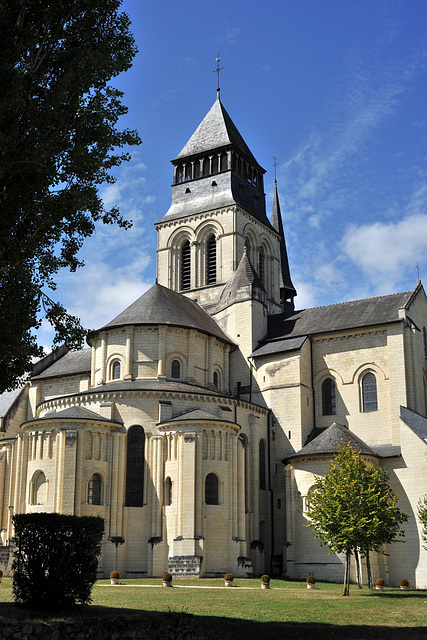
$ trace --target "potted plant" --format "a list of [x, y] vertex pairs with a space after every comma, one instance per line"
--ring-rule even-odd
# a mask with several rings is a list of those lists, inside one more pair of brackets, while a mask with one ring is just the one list
[[111, 585], [115, 585], [119, 584], [119, 572], [117, 571], [112, 571], [110, 574], [110, 583]]
[[384, 587], [384, 579], [380, 578], [377, 578], [375, 583], [377, 591], [378, 590], [382, 590]]
[[270, 577], [266, 574], [261, 576], [261, 589], [270, 589]]
[[225, 587], [233, 587], [234, 575], [231, 573], [226, 573], [224, 578], [225, 582]]
[[407, 590], [409, 587], [409, 581], [406, 579], [402, 579], [400, 582], [400, 589], [403, 590]]
[[165, 572], [162, 577], [162, 581], [163, 587], [171, 587], [172, 585], [172, 574]]
[[316, 582], [314, 576], [310, 575], [307, 578], [306, 582], [307, 584], [307, 589], [315, 589], [315, 584]]

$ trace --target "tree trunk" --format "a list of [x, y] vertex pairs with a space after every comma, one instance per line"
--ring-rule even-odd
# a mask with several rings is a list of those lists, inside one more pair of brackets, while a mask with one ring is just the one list
[[354, 553], [355, 556], [356, 574], [357, 589], [362, 589], [362, 572], [361, 559], [360, 550], [356, 549]]
[[349, 596], [349, 592], [350, 572], [350, 565], [351, 553], [351, 549], [347, 549], [346, 552], [346, 562], [345, 566], [344, 583], [343, 596]]
[[369, 550], [366, 553], [366, 563], [367, 573], [368, 589], [372, 590], [372, 578], [370, 561]]

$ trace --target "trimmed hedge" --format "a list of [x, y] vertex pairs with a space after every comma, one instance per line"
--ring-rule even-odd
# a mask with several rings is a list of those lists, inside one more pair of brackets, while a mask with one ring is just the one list
[[12, 567], [13, 573], [13, 593], [16, 603], [39, 609], [56, 610], [90, 603], [92, 586], [96, 580], [96, 574], [104, 529], [104, 521], [101, 517], [61, 515], [56, 513], [36, 513], [34, 514], [16, 514], [13, 518], [16, 548]]

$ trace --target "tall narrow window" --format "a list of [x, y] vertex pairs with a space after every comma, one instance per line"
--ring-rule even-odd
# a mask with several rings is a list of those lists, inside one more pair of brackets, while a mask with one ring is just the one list
[[206, 477], [205, 484], [205, 501], [206, 505], [219, 505], [218, 486], [218, 480], [217, 476], [213, 473], [209, 473]]
[[144, 469], [144, 459], [145, 437], [144, 429], [140, 426], [133, 426], [128, 430], [127, 439], [127, 447], [126, 486], [126, 494], [125, 505], [131, 507], [143, 507]]
[[220, 160], [220, 170], [222, 171], [226, 171], [228, 168], [228, 160], [227, 153], [223, 152], [221, 155]]
[[260, 247], [259, 252], [259, 277], [262, 283], [265, 285], [265, 255], [263, 247]]
[[184, 178], [184, 172], [182, 164], [178, 165], [176, 173], [176, 179], [177, 183], [179, 183], [183, 182]]
[[207, 242], [207, 260], [206, 269], [207, 275], [206, 282], [209, 286], [209, 284], [215, 284], [217, 279], [216, 268], [216, 239], [214, 235], [211, 235]]
[[194, 179], [195, 179], [199, 178], [201, 174], [200, 168], [201, 164], [200, 166], [201, 161], [199, 160], [195, 160], [194, 165]]
[[179, 379], [181, 376], [181, 365], [179, 361], [177, 360], [173, 360], [171, 364], [171, 377], [174, 378]]
[[335, 380], [331, 378], [326, 378], [322, 384], [322, 415], [336, 415], [336, 387]]
[[266, 490], [266, 451], [265, 442], [262, 438], [259, 443], [259, 485], [261, 490]]
[[427, 328], [423, 327], [423, 349], [424, 355], [427, 359], [427, 334], [426, 329]]
[[190, 243], [189, 241], [185, 241], [181, 248], [181, 284], [180, 288], [183, 290], [190, 289], [191, 279], [191, 254]]
[[172, 503], [172, 482], [170, 477], [167, 477], [165, 483], [165, 506], [170, 506]]
[[44, 474], [41, 470], [33, 479], [32, 494], [32, 504], [37, 505], [43, 505], [47, 503], [48, 495], [48, 483]]
[[89, 482], [88, 487], [88, 504], [95, 505], [102, 505], [102, 497], [101, 493], [102, 485], [102, 480], [100, 474], [93, 474]]
[[248, 457], [248, 440], [245, 434], [241, 434], [239, 437], [239, 442], [241, 443], [243, 450], [243, 461], [244, 469], [243, 467], [244, 475], [243, 481], [244, 483], [244, 491], [245, 509], [246, 514], [249, 509], [249, 489], [248, 484], [249, 480]]
[[251, 246], [250, 242], [248, 238], [246, 238], [245, 243], [246, 253], [249, 260], [251, 260]]
[[371, 372], [367, 372], [363, 377], [362, 382], [362, 402], [363, 412], [369, 412], [378, 410], [377, 393], [377, 388], [375, 375]]
[[207, 157], [203, 159], [203, 176], [208, 176], [210, 173], [210, 161], [209, 157]]
[[113, 362], [111, 372], [112, 370], [112, 374], [111, 377], [113, 380], [120, 379], [121, 371], [120, 361], [117, 360]]

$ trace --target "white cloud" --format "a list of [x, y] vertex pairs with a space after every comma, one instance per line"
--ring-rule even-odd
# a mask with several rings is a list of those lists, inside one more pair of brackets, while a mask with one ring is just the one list
[[376, 223], [359, 226], [353, 225], [349, 226], [342, 240], [342, 248], [344, 252], [356, 266], [361, 268], [368, 279], [374, 286], [377, 291], [392, 290], [411, 271], [415, 275], [417, 262], [422, 266], [422, 260], [427, 251], [427, 214], [417, 213], [394, 223]]

